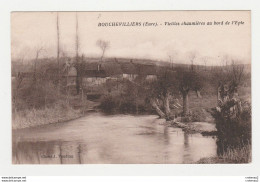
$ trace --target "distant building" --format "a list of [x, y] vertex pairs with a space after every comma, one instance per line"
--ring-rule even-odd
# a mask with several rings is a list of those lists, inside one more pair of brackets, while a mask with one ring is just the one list
[[157, 69], [156, 65], [140, 64], [136, 64], [136, 66], [138, 69], [138, 75], [145, 79], [147, 81], [152, 81], [157, 79]]
[[94, 86], [92, 85], [99, 85], [105, 83], [107, 79], [107, 76], [104, 70], [100, 69], [98, 70], [88, 70], [84, 71], [82, 76], [83, 78], [82, 77], [83, 81], [82, 79], [84, 85], [87, 86], [86, 84]]
[[121, 69], [123, 74], [123, 78], [131, 80], [131, 81], [135, 79], [138, 75], [137, 69], [135, 65], [134, 65], [131, 60], [130, 62], [120, 63]]
[[[91, 62], [91, 61], [84, 63], [82, 67], [80, 69], [80, 80], [83, 86], [85, 87], [98, 85], [106, 83], [107, 80], [114, 80], [127, 79], [131, 81], [132, 81], [138, 77], [144, 81], [152, 81], [157, 79], [157, 67], [156, 65], [142, 64], [135, 64], [131, 61], [127, 62], [128, 61], [123, 61], [119, 63], [117, 60], [113, 61], [99, 62], [95, 61]], [[70, 66], [67, 70], [66, 78], [67, 82], [67, 86], [76, 86], [77, 71], [75, 67], [74, 66]]]
[[90, 86], [99, 85], [105, 83], [109, 76], [106, 72], [104, 65], [105, 64], [103, 64], [99, 62], [95, 62], [91, 63], [86, 63], [85, 67], [83, 68], [82, 75], [82, 82], [84, 86]]

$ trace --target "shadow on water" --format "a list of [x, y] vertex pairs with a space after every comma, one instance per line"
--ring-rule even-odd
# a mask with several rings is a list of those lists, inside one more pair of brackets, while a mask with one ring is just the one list
[[51, 141], [38, 141], [36, 142], [23, 142], [13, 143], [13, 163], [16, 164], [79, 164], [84, 163], [81, 156], [82, 154], [82, 150], [86, 150], [86, 146], [79, 144], [69, 142]]
[[20, 130], [13, 130], [13, 164], [93, 164], [98, 163], [131, 164], [178, 163], [193, 163], [204, 157], [212, 157], [216, 156], [217, 147], [215, 139], [211, 137], [204, 137], [199, 134], [189, 134], [182, 131], [181, 129], [164, 126], [159, 124], [161, 122], [156, 116], [150, 115], [140, 116], [124, 115], [106, 116], [96, 113], [70, 122], [47, 126], [39, 128]]

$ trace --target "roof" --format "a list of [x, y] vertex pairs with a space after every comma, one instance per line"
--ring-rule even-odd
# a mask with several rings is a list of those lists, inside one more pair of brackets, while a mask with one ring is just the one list
[[83, 72], [83, 76], [86, 77], [98, 77], [103, 78], [107, 77], [107, 75], [105, 71], [103, 70], [98, 70], [100, 71], [96, 70], [86, 70]]
[[131, 63], [127, 62], [129, 63], [125, 62], [127, 63], [120, 63], [122, 72], [125, 74], [138, 74], [136, 73], [138, 72], [136, 67], [133, 63], [129, 62]]
[[107, 61], [109, 62], [98, 62], [86, 63], [84, 67], [84, 71], [82, 72], [89, 72], [91, 74], [97, 73], [97, 75], [101, 74], [96, 71], [104, 72], [107, 76], [109, 76], [115, 75], [122, 74], [122, 72], [121, 68], [119, 64], [111, 61]]
[[83, 66], [85, 66], [84, 70], [98, 70], [98, 65], [102, 65], [100, 67], [100, 69], [103, 69], [102, 64], [98, 62], [94, 62], [90, 63], [85, 63], [85, 65]]
[[138, 71], [138, 74], [143, 75], [156, 75], [157, 73], [156, 65], [149, 65], [145, 64], [147, 65], [143, 64], [136, 64], [136, 67]]
[[101, 64], [101, 68], [102, 68], [105, 70], [106, 74], [110, 75], [108, 76], [119, 75], [123, 73], [124, 72], [122, 72], [120, 64], [116, 63], [118, 62], [110, 61], [106, 61], [108, 62], [105, 62]]
[[[99, 61], [93, 62], [85, 62], [81, 65], [80, 70], [83, 76], [94, 77], [106, 77], [123, 74], [131, 74], [150, 75], [157, 75], [158, 69], [156, 65], [152, 64], [136, 64], [130, 61], [131, 62], [120, 62], [112, 60], [113, 61], [107, 61], [97, 62]], [[72, 69], [70, 73], [69, 71], [69, 75], [74, 75], [75, 70], [74, 72]]]

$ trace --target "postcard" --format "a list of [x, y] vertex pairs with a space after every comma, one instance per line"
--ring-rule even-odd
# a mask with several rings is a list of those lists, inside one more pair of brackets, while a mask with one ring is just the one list
[[12, 114], [12, 164], [242, 164], [252, 163], [251, 100], [251, 11], [125, 11], [91, 12], [18, 12], [11, 12], [11, 50]]

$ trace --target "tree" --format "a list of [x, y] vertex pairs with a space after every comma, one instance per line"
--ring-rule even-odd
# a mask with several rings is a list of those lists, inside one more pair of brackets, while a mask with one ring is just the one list
[[[193, 73], [193, 89], [196, 93], [198, 98], [202, 98], [201, 93], [202, 88], [203, 90], [205, 80], [207, 78], [203, 78], [203, 76], [201, 72], [197, 72]], [[202, 81], [203, 79], [204, 81]]]
[[224, 67], [227, 66], [230, 58], [229, 55], [225, 54], [224, 54], [221, 59], [222, 63], [223, 68]]
[[188, 53], [189, 55], [189, 59], [191, 63], [191, 69], [193, 72], [194, 68], [194, 62], [197, 56], [197, 52], [193, 51], [192, 51]]
[[[238, 64], [237, 65], [233, 60], [231, 65], [221, 69], [216, 70], [214, 81], [215, 83], [217, 80], [218, 103], [216, 108], [212, 109], [212, 116], [216, 119], [217, 137], [217, 150], [218, 154], [222, 154], [230, 148], [234, 149], [235, 147], [241, 148], [248, 145], [251, 146], [251, 105], [247, 102], [242, 101], [239, 97], [238, 92], [239, 87], [243, 81], [244, 77], [244, 65]], [[250, 156], [246, 159], [246, 160], [250, 160]]]
[[[190, 70], [188, 70], [184, 68], [178, 68], [177, 73], [177, 83], [181, 94], [183, 99], [183, 115], [186, 116], [189, 112], [189, 100], [188, 95], [191, 90], [196, 91], [198, 93], [198, 91], [202, 89], [203, 85], [202, 79], [200, 74], [201, 73]], [[199, 97], [200, 95], [200, 94], [198, 95]]]
[[179, 89], [182, 95], [183, 101], [183, 114], [184, 116], [188, 114], [189, 110], [189, 107], [188, 94], [191, 89], [192, 85], [192, 80], [193, 78], [191, 72], [182, 70], [179, 70], [178, 73]]
[[178, 52], [175, 50], [173, 50], [168, 53], [168, 54], [170, 66], [173, 71], [174, 61], [176, 61], [178, 56]]
[[203, 59], [202, 57], [203, 61], [205, 68], [205, 72], [207, 68], [207, 63], [209, 58], [207, 57], [203, 57]]
[[79, 71], [80, 67], [79, 62], [79, 43], [78, 28], [78, 17], [76, 12], [76, 35], [75, 37], [76, 41], [75, 39], [76, 45], [75, 43], [76, 47], [75, 46], [76, 50], [76, 67], [77, 71], [76, 82], [76, 89], [78, 95], [80, 91], [80, 80], [79, 76], [80, 78]]
[[110, 42], [109, 41], [99, 40], [96, 42], [96, 45], [100, 48], [102, 52], [101, 56], [100, 61], [102, 61], [105, 54], [105, 52], [110, 46]]
[[58, 72], [58, 92], [60, 92], [60, 39], [59, 24], [59, 15], [57, 11], [56, 27], [57, 29], [57, 56]]
[[150, 84], [151, 90], [152, 90], [150, 98], [150, 102], [152, 106], [156, 111], [160, 117], [167, 119], [165, 120], [170, 120], [171, 118], [170, 99], [172, 95], [172, 97], [177, 94], [176, 83], [176, 74], [174, 71], [165, 69], [167, 70], [161, 70], [160, 72], [157, 80], [151, 83]]
[[222, 103], [223, 103], [228, 100], [233, 98], [234, 95], [238, 95], [238, 88], [243, 80], [244, 76], [244, 65], [240, 64], [236, 64], [234, 60], [233, 60], [231, 65], [216, 68], [213, 73], [212, 82], [213, 86], [214, 84], [217, 90], [217, 100], [219, 104]]
[[37, 76], [37, 74], [36, 76], [37, 72], [37, 65], [38, 59], [40, 55], [41, 52], [46, 50], [41, 46], [37, 48], [36, 51], [36, 56], [34, 62], [34, 82], [36, 86]]

